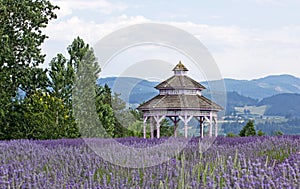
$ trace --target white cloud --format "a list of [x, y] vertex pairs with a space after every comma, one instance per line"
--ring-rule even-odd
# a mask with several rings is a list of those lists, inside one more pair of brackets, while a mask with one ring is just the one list
[[214, 26], [197, 24], [189, 22], [185, 23], [179, 23], [173, 22], [171, 24], [187, 31], [196, 36], [208, 49], [212, 54], [216, 61], [224, 77], [243, 78], [245, 79], [261, 77], [266, 75], [275, 74], [281, 74], [285, 73], [300, 76], [300, 70], [296, 68], [299, 67], [300, 57], [299, 51], [300, 47], [300, 26], [288, 26], [280, 28], [271, 29], [244, 28], [233, 26]]
[[149, 21], [149, 20], [142, 16], [137, 16], [129, 17], [125, 15], [120, 15], [122, 16], [115, 17], [104, 22], [99, 24], [93, 21], [86, 21], [76, 16], [70, 18], [65, 20], [59, 20], [55, 22], [51, 22], [48, 27], [44, 31], [50, 36], [50, 40], [69, 41], [73, 39], [78, 36], [82, 37], [90, 43], [93, 44], [106, 35], [116, 30], [129, 25], [132, 25]]
[[58, 53], [66, 54], [66, 50], [67, 46], [71, 44], [72, 40], [78, 36], [84, 39], [84, 41], [91, 45], [93, 45], [99, 40], [103, 37], [123, 27], [140, 23], [144, 23], [150, 21], [142, 16], [137, 16], [129, 17], [125, 15], [120, 16], [111, 18], [105, 22], [101, 23], [97, 23], [93, 21], [86, 21], [83, 19], [76, 16], [71, 17], [68, 19], [63, 19], [57, 20], [53, 22], [50, 22], [48, 26], [44, 31], [49, 37], [42, 46], [43, 52], [47, 54], [46, 60], [46, 64]]
[[110, 14], [115, 11], [123, 11], [128, 8], [126, 4], [121, 2], [113, 3], [110, 2], [106, 0], [88, 0], [88, 2], [85, 0], [52, 0], [52, 3], [59, 6], [61, 8], [58, 12], [59, 17], [63, 17], [71, 14], [78, 10], [82, 10], [97, 11], [101, 13], [102, 14]]
[[[235, 26], [216, 26], [201, 24], [197, 24], [190, 22], [163, 22], [182, 29], [196, 36], [208, 49], [212, 54], [216, 61], [224, 77], [243, 78], [255, 78], [271, 74], [275, 74], [286, 73], [300, 76], [300, 70], [295, 68], [299, 67], [300, 56], [299, 52], [300, 46], [300, 26], [286, 26], [281, 28], [271, 29], [247, 28], [243, 28]], [[67, 19], [51, 22], [45, 31], [50, 37], [43, 46], [44, 51], [48, 54], [48, 58], [53, 57], [58, 52], [64, 52], [67, 47], [75, 37], [79, 36], [92, 45], [106, 35], [123, 27], [140, 23], [150, 22], [150, 20], [142, 16], [136, 16], [130, 17], [126, 15], [114, 17], [102, 23], [97, 23], [94, 21], [87, 21], [81, 18], [74, 16]], [[59, 44], [55, 49], [52, 48], [56, 43]]]

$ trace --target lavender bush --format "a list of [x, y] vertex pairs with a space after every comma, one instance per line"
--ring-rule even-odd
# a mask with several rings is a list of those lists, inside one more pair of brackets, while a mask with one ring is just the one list
[[[300, 136], [281, 136], [279, 137], [258, 137], [230, 138], [218, 137], [208, 150], [201, 153], [202, 144], [198, 138], [192, 138], [186, 148], [167, 162], [152, 167], [136, 169], [118, 166], [105, 161], [91, 150], [82, 139], [70, 139], [35, 141], [25, 140], [0, 141], [0, 188], [171, 188], [254, 188], [300, 188]], [[165, 139], [122, 138], [117, 140], [124, 145], [142, 148], [153, 146], [162, 143]], [[109, 145], [109, 139], [92, 139], [99, 145]]]

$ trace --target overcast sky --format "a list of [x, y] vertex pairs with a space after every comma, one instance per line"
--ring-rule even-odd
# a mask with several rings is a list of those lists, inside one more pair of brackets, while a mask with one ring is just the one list
[[[199, 39], [212, 55], [223, 77], [239, 79], [251, 79], [263, 77], [268, 75], [289, 74], [300, 77], [300, 0], [195, 0], [191, 1], [143, 0], [129, 0], [125, 1], [107, 0], [49, 0], [54, 4], [58, 5], [61, 9], [57, 13], [59, 18], [51, 22], [45, 31], [49, 37], [42, 47], [47, 56], [47, 63], [58, 53], [66, 53], [66, 48], [75, 37], [79, 36], [92, 45], [96, 44], [101, 38], [121, 28], [140, 23], [160, 23], [172, 25], [188, 32]], [[133, 53], [131, 48], [131, 52], [125, 53], [116, 58], [114, 62], [116, 71], [120, 62], [125, 59], [138, 62], [139, 60], [129, 57]], [[136, 49], [135, 53], [145, 54], [145, 49], [141, 50]], [[156, 49], [164, 56], [162, 52], [169, 53], [167, 49]], [[106, 75], [115, 75], [106, 71]], [[151, 59], [148, 52], [148, 59]], [[180, 59], [186, 59], [179, 56]]]

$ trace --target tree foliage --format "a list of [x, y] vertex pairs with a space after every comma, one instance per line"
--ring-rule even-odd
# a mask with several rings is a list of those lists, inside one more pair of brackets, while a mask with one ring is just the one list
[[254, 136], [256, 135], [256, 131], [254, 126], [254, 122], [253, 120], [249, 120], [247, 123], [240, 132], [240, 133], [239, 135], [243, 137], [248, 136]]
[[275, 131], [273, 135], [276, 136], [282, 136], [283, 134], [284, 133], [280, 131], [276, 131], [276, 133]]
[[75, 75], [74, 68], [70, 61], [67, 60], [62, 54], [58, 54], [57, 57], [53, 58], [51, 62], [50, 63], [49, 77], [50, 77], [49, 81], [50, 93], [54, 96], [63, 100], [65, 104], [67, 104], [71, 109], [72, 105], [71, 101], [72, 99], [72, 87], [73, 89]]
[[258, 130], [257, 133], [258, 136], [265, 136], [265, 134], [262, 130]]
[[50, 20], [56, 18], [56, 14], [53, 11], [59, 7], [52, 5], [49, 1], [45, 0], [34, 1], [32, 0], [2, 0], [0, 3], [0, 46], [0, 73], [2, 86], [10, 97], [15, 97], [17, 93], [18, 88], [20, 88], [26, 92], [29, 93], [45, 84], [45, 72], [37, 66], [44, 62], [45, 55], [41, 53], [41, 45], [47, 37], [42, 31], [42, 28], [45, 28]]
[[[38, 90], [32, 97], [27, 99], [25, 103], [26, 105], [26, 109], [24, 117], [26, 121], [24, 132], [24, 138], [45, 139], [71, 138], [75, 138], [80, 136], [74, 120], [70, 115], [68, 106], [64, 103], [62, 99], [58, 98], [47, 93], [43, 93]], [[35, 118], [32, 119], [33, 114]]]
[[226, 136], [229, 137], [236, 137], [237, 135], [231, 132], [228, 132]]
[[10, 137], [18, 137], [16, 133], [21, 133], [19, 128], [24, 122], [24, 110], [25, 108], [22, 100], [20, 97], [20, 92], [24, 91], [28, 97], [38, 89], [42, 89], [46, 87], [47, 80], [46, 71], [37, 67], [39, 65], [44, 62], [45, 55], [41, 53], [41, 45], [47, 37], [43, 32], [42, 29], [46, 27], [49, 21], [56, 18], [56, 14], [53, 12], [59, 7], [52, 5], [48, 0], [41, 0], [37, 1], [31, 0], [1, 0], [0, 3], [0, 138], [6, 139]]
[[[88, 54], [88, 51], [92, 51], [86, 43], [81, 38], [77, 37], [68, 48], [69, 59], [65, 58], [62, 54], [58, 54], [50, 63], [49, 80], [49, 93], [56, 98], [61, 99], [68, 110], [68, 118], [69, 116], [68, 123], [65, 119], [64, 124], [70, 127], [73, 127], [75, 123], [75, 119], [73, 109], [73, 98], [72, 98], [74, 86], [75, 85], [76, 73], [80, 64], [86, 64], [86, 61], [83, 61], [85, 56]], [[95, 60], [93, 53], [92, 55]]]
[[101, 121], [101, 126], [104, 127], [107, 134], [108, 135], [113, 137], [114, 136], [116, 120], [114, 114], [114, 112], [111, 106], [111, 92], [110, 88], [106, 85], [103, 87], [100, 86], [96, 88], [96, 97], [95, 99], [96, 109], [98, 116], [100, 123]]
[[97, 76], [100, 71], [100, 68], [97, 61], [92, 48], [81, 39], [77, 37], [73, 42], [71, 46], [70, 45], [68, 49], [70, 56], [70, 62], [73, 62], [74, 68], [76, 74], [72, 96], [74, 115], [79, 128], [81, 133], [83, 137], [107, 137], [107, 134], [104, 129], [101, 123], [98, 119], [97, 110], [95, 101], [96, 97], [96, 84]]
[[[47, 0], [0, 0], [0, 139], [26, 138], [41, 139], [71, 138], [80, 136], [87, 137], [122, 137], [132, 135], [136, 131], [142, 128], [141, 119], [136, 117], [139, 114], [132, 114], [132, 111], [126, 108], [126, 103], [120, 99], [118, 93], [113, 95], [108, 86], [99, 87], [96, 82], [100, 69], [92, 48], [87, 44], [81, 38], [77, 37], [67, 49], [69, 57], [65, 57], [61, 54], [59, 54], [51, 60], [49, 72], [38, 67], [44, 62], [45, 55], [41, 53], [41, 46], [47, 37], [43, 32], [49, 21], [56, 18], [55, 10], [59, 8], [53, 5]], [[134, 131], [129, 130], [130, 126]]]

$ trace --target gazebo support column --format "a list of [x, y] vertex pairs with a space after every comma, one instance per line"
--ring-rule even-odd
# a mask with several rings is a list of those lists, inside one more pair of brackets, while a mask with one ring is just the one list
[[154, 118], [156, 122], [157, 136], [157, 138], [160, 138], [160, 123], [165, 117], [165, 115], [164, 115], [160, 117], [159, 115], [155, 115], [157, 116], [154, 116]]
[[145, 140], [146, 138], [146, 124], [148, 117], [146, 116], [144, 116], [143, 123], [143, 136]]
[[173, 117], [169, 117], [170, 119], [174, 124], [174, 137], [177, 137], [177, 131], [176, 133], [177, 125], [180, 120], [178, 117], [179, 116], [175, 116]]
[[184, 117], [180, 116], [179, 117], [184, 123], [185, 134], [185, 138], [189, 137], [188, 136], [188, 122], [194, 117], [192, 116], [188, 116], [186, 112], [185, 113]]
[[153, 123], [153, 119], [151, 116], [150, 121], [150, 136], [152, 140], [154, 138], [154, 134]]
[[211, 137], [212, 129], [212, 122], [210, 118], [211, 117], [205, 116], [204, 118], [209, 124], [209, 134], [208, 132], [209, 136], [210, 137]]
[[199, 133], [201, 138], [205, 137], [204, 136], [204, 130], [203, 125], [205, 117], [201, 116], [198, 118], [199, 117], [195, 117], [199, 122], [200, 132], [201, 133]]
[[213, 133], [212, 131], [213, 127], [213, 121], [212, 112], [210, 112], [210, 119], [209, 132], [209, 137], [212, 137], [213, 136], [212, 132]]
[[201, 130], [201, 138], [205, 137], [204, 136], [204, 123], [203, 125], [204, 121], [204, 117], [201, 117], [200, 120], [201, 128], [200, 126]]
[[212, 118], [214, 119], [215, 129], [215, 137], [219, 136], [218, 135], [218, 127], [217, 118], [216, 117]]

